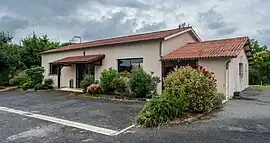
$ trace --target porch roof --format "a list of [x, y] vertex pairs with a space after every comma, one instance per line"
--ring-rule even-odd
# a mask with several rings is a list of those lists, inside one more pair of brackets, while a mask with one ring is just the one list
[[181, 60], [186, 59], [184, 60], [193, 59], [210, 58], [231, 57], [235, 57], [239, 54], [242, 49], [244, 49], [246, 53], [248, 58], [252, 59], [252, 56], [250, 46], [246, 47], [244, 47], [248, 44], [249, 45], [248, 37], [240, 37], [236, 38], [226, 39], [207, 41], [203, 42], [190, 43], [183, 47], [181, 47], [175, 50], [162, 58], [161, 60], [165, 61], [168, 60]]
[[52, 62], [55, 64], [69, 64], [84, 63], [91, 63], [101, 61], [104, 57], [105, 59], [105, 55], [103, 54], [99, 54], [101, 55], [93, 55], [77, 56], [68, 57]]

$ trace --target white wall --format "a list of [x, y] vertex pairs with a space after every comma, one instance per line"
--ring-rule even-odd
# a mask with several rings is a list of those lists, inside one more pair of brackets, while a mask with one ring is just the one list
[[[85, 49], [86, 55], [105, 54], [105, 57], [102, 62], [102, 66], [95, 66], [95, 79], [100, 79], [100, 73], [105, 69], [111, 68], [117, 69], [118, 67], [117, 59], [136, 58], [143, 58], [143, 68], [147, 73], [154, 72], [154, 76], [162, 77], [161, 63], [160, 58], [160, 41], [156, 40], [148, 41], [133, 43], [117, 45], [110, 46], [94, 47]], [[83, 50], [76, 50], [74, 51], [69, 51], [53, 53], [43, 54], [42, 57], [42, 66], [46, 69], [44, 74], [45, 78], [50, 78], [54, 79], [55, 85], [57, 87], [57, 75], [49, 75], [49, 63], [50, 63], [63, 58], [73, 56], [83, 56]], [[189, 42], [193, 42], [197, 40], [189, 33], [184, 33], [168, 40], [163, 42], [162, 55], [165, 55], [174, 50], [185, 45]], [[69, 80], [72, 79], [74, 80], [74, 88], [76, 81], [76, 68], [74, 64], [70, 67], [65, 67], [62, 69], [61, 82], [61, 87], [65, 87], [69, 86]], [[162, 88], [160, 83], [157, 90], [161, 93]]]
[[[241, 91], [245, 89], [249, 86], [249, 76], [248, 71], [249, 67], [248, 60], [245, 53], [244, 48], [236, 58], [232, 58], [230, 63], [229, 64], [229, 89], [230, 97], [234, 96], [233, 95], [233, 92], [237, 91]], [[243, 63], [243, 75], [244, 76], [240, 77], [239, 72], [239, 63]]]
[[195, 42], [198, 40], [193, 36], [192, 36], [190, 32], [185, 32], [187, 33], [184, 33], [180, 35], [167, 40], [162, 43], [163, 44], [162, 47], [162, 56], [166, 56], [167, 55], [171, 52], [186, 45], [188, 43]]
[[226, 92], [226, 63], [230, 60], [227, 58], [217, 58], [213, 59], [201, 59], [199, 60], [199, 64], [206, 68], [208, 71], [213, 72], [217, 80], [217, 89], [219, 93], [223, 93], [225, 96]]
[[[105, 57], [102, 62], [102, 66], [96, 66], [95, 71], [95, 78], [98, 79], [100, 78], [100, 73], [105, 69], [111, 68], [117, 69], [118, 67], [117, 59], [134, 58], [143, 58], [143, 69], [150, 74], [151, 70], [156, 76], [161, 77], [161, 64], [159, 54], [159, 45], [160, 41], [147, 41], [145, 42], [141, 42], [129, 44], [116, 45], [112, 46], [96, 47], [85, 49], [86, 55], [105, 54]], [[46, 69], [44, 74], [45, 78], [50, 78], [54, 79], [55, 85], [57, 87], [57, 75], [49, 75], [49, 63], [50, 63], [63, 58], [73, 56], [83, 56], [83, 50], [77, 50], [75, 51], [70, 51], [54, 53], [44, 54], [42, 56], [42, 66]], [[72, 79], [74, 80], [74, 88], [76, 81], [76, 68], [74, 64], [70, 67], [65, 67], [62, 69], [61, 82], [61, 87], [65, 87], [69, 86], [69, 80]], [[161, 86], [160, 84], [157, 91], [161, 92]]]

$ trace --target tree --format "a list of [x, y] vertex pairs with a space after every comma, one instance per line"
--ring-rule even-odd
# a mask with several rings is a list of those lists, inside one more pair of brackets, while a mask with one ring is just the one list
[[265, 50], [265, 51], [258, 52], [254, 54], [254, 63], [253, 67], [250, 68], [250, 82], [253, 84], [270, 84], [270, 52], [269, 50]]
[[26, 68], [29, 68], [33, 66], [40, 66], [41, 64], [41, 52], [59, 47], [60, 43], [51, 41], [48, 39], [47, 35], [46, 35], [39, 37], [37, 37], [34, 33], [33, 36], [27, 37], [23, 39], [22, 40], [22, 46], [23, 50], [22, 53], [22, 62], [25, 64]]
[[12, 41], [13, 37], [7, 32], [1, 31], [0, 34], [0, 45], [10, 43]]
[[267, 46], [266, 45], [260, 46], [258, 40], [252, 39], [250, 41], [252, 49], [253, 54], [255, 54], [255, 53], [267, 50]]

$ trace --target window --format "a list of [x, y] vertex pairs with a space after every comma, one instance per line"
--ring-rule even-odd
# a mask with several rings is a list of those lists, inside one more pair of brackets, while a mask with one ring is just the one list
[[239, 74], [241, 78], [243, 75], [243, 63], [239, 63]]
[[57, 74], [58, 73], [57, 70], [57, 65], [54, 64], [50, 64], [50, 74]]
[[126, 72], [131, 72], [132, 69], [137, 68], [143, 68], [143, 59], [141, 58], [136, 58], [134, 59], [119, 59], [118, 62], [118, 71], [121, 72], [128, 71]]

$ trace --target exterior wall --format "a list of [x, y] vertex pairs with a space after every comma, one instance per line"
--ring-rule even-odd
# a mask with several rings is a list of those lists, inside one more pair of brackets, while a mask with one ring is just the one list
[[199, 64], [206, 68], [208, 71], [213, 72], [214, 72], [215, 76], [217, 80], [217, 88], [219, 93], [223, 93], [225, 96], [226, 92], [226, 63], [230, 60], [228, 59], [200, 59], [199, 62]]
[[[154, 41], [149, 41], [133, 43], [118, 45], [98, 47], [89, 48], [84, 50], [86, 55], [105, 54], [105, 57], [102, 62], [102, 66], [95, 66], [95, 79], [99, 80], [101, 73], [105, 69], [111, 68], [118, 69], [117, 59], [139, 58], [143, 58], [143, 68], [147, 73], [154, 72], [154, 76], [162, 77], [162, 74], [160, 58], [160, 41], [156, 40], [152, 40]], [[49, 63], [50, 63], [63, 58], [73, 56], [83, 56], [83, 50], [76, 50], [74, 51], [68, 51], [55, 53], [43, 54], [42, 57], [42, 66], [46, 69], [44, 74], [45, 78], [52, 78], [54, 81], [54, 86], [57, 86], [58, 81], [57, 80], [57, 75], [49, 75]], [[170, 39], [163, 41], [162, 50], [162, 55], [165, 55], [176, 49], [185, 45], [189, 42], [194, 42], [198, 39], [196, 39], [188, 32], [183, 34], [182, 34]], [[61, 87], [69, 87], [69, 82], [72, 78], [74, 81], [74, 88], [76, 83], [76, 65], [72, 65], [69, 67], [64, 67], [61, 72]], [[157, 89], [160, 94], [162, 90], [161, 84], [159, 84]]]
[[[238, 56], [236, 58], [232, 58], [229, 64], [229, 89], [230, 97], [234, 96], [233, 95], [233, 92], [237, 91], [241, 91], [245, 89], [249, 86], [249, 65], [248, 60], [247, 58], [244, 50], [242, 50]], [[244, 76], [240, 77], [239, 72], [239, 63], [243, 63], [243, 75]]]
[[199, 41], [193, 36], [192, 36], [190, 32], [185, 32], [187, 33], [184, 33], [180, 35], [167, 40], [162, 43], [163, 44], [162, 47], [162, 56], [164, 56], [177, 49], [186, 45], [187, 43]]
[[[118, 69], [117, 59], [134, 58], [143, 58], [143, 68], [147, 73], [154, 72], [155, 76], [161, 77], [161, 65], [159, 53], [159, 45], [160, 41], [150, 41], [119, 45], [99, 47], [96, 47], [85, 49], [86, 55], [105, 54], [105, 57], [102, 62], [102, 66], [95, 66], [95, 78], [98, 80], [100, 77], [100, 73], [105, 69], [111, 68]], [[54, 81], [56, 87], [58, 82], [57, 79], [57, 75], [49, 75], [49, 63], [53, 62], [60, 59], [71, 56], [83, 56], [83, 50], [77, 50], [75, 51], [70, 51], [54, 53], [44, 54], [42, 56], [42, 66], [46, 69], [44, 74], [45, 78], [52, 78]], [[71, 67], [63, 67], [61, 74], [61, 87], [69, 87], [69, 80], [72, 79], [74, 80], [74, 88], [76, 81], [76, 66], [72, 65]], [[158, 90], [161, 94], [161, 83], [158, 87]]]

